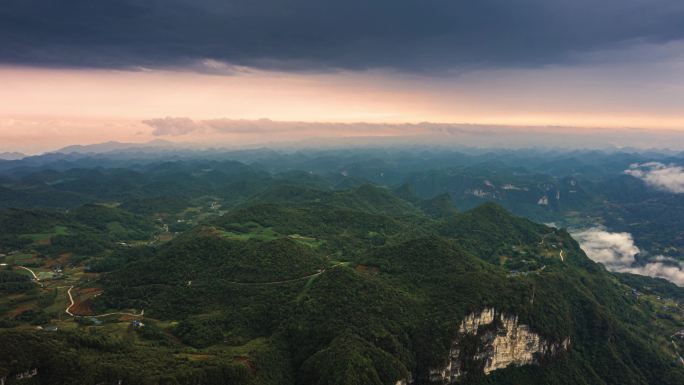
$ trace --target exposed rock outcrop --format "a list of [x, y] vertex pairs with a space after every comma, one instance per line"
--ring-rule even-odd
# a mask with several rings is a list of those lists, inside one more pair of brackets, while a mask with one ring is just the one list
[[494, 308], [487, 308], [478, 313], [473, 313], [469, 315], [461, 322], [457, 336], [452, 342], [448, 358], [445, 366], [430, 370], [429, 377], [432, 382], [443, 384], [448, 384], [458, 382], [468, 373], [482, 372], [486, 375], [495, 370], [505, 368], [509, 366], [518, 366], [532, 364], [539, 364], [540, 359], [555, 355], [568, 349], [570, 342], [569, 337], [560, 342], [548, 341], [531, 331], [527, 325], [519, 324], [517, 316], [512, 316], [497, 312]]
[[413, 384], [414, 381], [411, 375], [409, 374], [410, 375], [406, 378], [401, 379], [396, 382], [395, 385], [408, 385]]
[[38, 370], [37, 368], [33, 368], [25, 371], [13, 374], [14, 375], [0, 377], [0, 385], [5, 385], [6, 381], [8, 381], [8, 377], [11, 379], [12, 378], [17, 381], [30, 379], [38, 375]]

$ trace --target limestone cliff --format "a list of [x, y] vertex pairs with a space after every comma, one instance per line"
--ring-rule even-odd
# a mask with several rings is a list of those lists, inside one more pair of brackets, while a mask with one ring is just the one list
[[456, 337], [453, 341], [445, 366], [430, 370], [429, 377], [432, 382], [443, 384], [457, 383], [468, 372], [482, 371], [486, 375], [495, 370], [513, 366], [537, 364], [542, 357], [551, 356], [568, 349], [570, 342], [569, 337], [561, 342], [547, 341], [531, 331], [527, 325], [523, 325], [518, 322], [518, 317], [500, 313], [490, 307], [479, 312], [468, 315], [461, 323]]

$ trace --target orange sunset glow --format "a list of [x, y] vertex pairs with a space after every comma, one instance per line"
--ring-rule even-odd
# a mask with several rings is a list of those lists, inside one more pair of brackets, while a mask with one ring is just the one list
[[[30, 152], [49, 150], [71, 143], [92, 143], [110, 140], [139, 142], [153, 139], [150, 127], [142, 122], [147, 119], [175, 116], [197, 119], [267, 119], [283, 121], [328, 122], [409, 123], [427, 122], [465, 124], [525, 126], [574, 126], [599, 130], [603, 128], [680, 129], [684, 126], [684, 114], [679, 107], [681, 86], [657, 84], [658, 79], [644, 79], [636, 84], [618, 85], [605, 89], [611, 70], [602, 68], [587, 70], [552, 68], [536, 70], [497, 71], [449, 76], [439, 81], [427, 76], [377, 71], [359, 72], [289, 73], [243, 68], [231, 74], [210, 74], [187, 71], [155, 70], [95, 70], [4, 67], [0, 71], [3, 86], [0, 90], [0, 141], [5, 148], [18, 147]], [[367, 132], [319, 132], [320, 137], [389, 135], [371, 130]], [[251, 143], [259, 140], [245, 133], [231, 138], [231, 143]], [[197, 135], [182, 140], [198, 141], [217, 140], [209, 135]], [[293, 138], [291, 133], [286, 137], [268, 137], [270, 141]], [[660, 103], [664, 95], [670, 95], [675, 99]], [[408, 135], [419, 133], [405, 130], [395, 134]], [[294, 137], [313, 135], [309, 132]]]

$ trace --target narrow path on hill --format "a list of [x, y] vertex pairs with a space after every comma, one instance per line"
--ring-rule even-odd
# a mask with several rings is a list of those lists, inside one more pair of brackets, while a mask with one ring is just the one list
[[24, 266], [17, 265], [17, 267], [28, 271], [30, 272], [36, 281], [40, 281], [40, 279], [35, 273], [33, 270]]
[[[112, 315], [127, 315], [135, 317], [139, 317], [144, 315], [144, 310], [143, 308], [139, 314], [126, 312], [113, 312], [96, 315], [89, 315], [84, 317], [96, 318], [109, 316]], [[71, 286], [68, 290], [67, 293], [70, 301], [70, 305], [65, 309], [65, 313], [66, 313], [70, 316], [74, 317], [79, 316], [74, 314], [69, 310], [74, 306], [75, 302], [71, 293], [71, 291], [75, 286]]]
[[43, 283], [41, 283], [40, 279], [35, 273], [33, 270], [24, 266], [17, 265], [17, 267], [18, 267], [27, 271], [31, 273], [34, 279], [34, 282], [42, 288], [44, 287]]
[[72, 290], [74, 286], [70, 286], [67, 292], [70, 301], [70, 305], [65, 309], [65, 313], [72, 317], [74, 316], [70, 311], [70, 310], [74, 305], [75, 304], [72, 296], [71, 291]]
[[[248, 286], [271, 285], [276, 285], [283, 284], [305, 280], [314, 278], [334, 268], [345, 264], [345, 262], [339, 262], [329, 267], [321, 270], [315, 273], [300, 277], [286, 280], [263, 282], [244, 282], [226, 281], [230, 284]], [[96, 315], [85, 316], [95, 318], [113, 315], [127, 315], [135, 317], [140, 317], [144, 315], [144, 310], [143, 308], [139, 314], [124, 312], [113, 312]], [[77, 317], [70, 311], [75, 303], [71, 291], [74, 286], [71, 286], [67, 292], [71, 304], [65, 309], [65, 313], [73, 317]]]
[[[545, 241], [546, 237], [547, 237], [550, 235], [554, 234], [554, 232], [550, 232], [552, 233], [549, 233], [542, 235], [539, 245], [543, 245]], [[564, 258], [563, 251], [562, 248], [559, 253], [559, 256], [562, 262], [564, 262]]]
[[542, 235], [540, 240], [539, 245], [543, 245], [545, 241], [546, 238], [551, 235], [555, 234], [556, 233], [553, 231]]
[[227, 283], [237, 285], [251, 286], [264, 285], [276, 285], [289, 283], [309, 279], [321, 275], [327, 271], [336, 267], [344, 264], [344, 262], [340, 262], [336, 264], [327, 268], [321, 270], [315, 273], [311, 274], [301, 277], [285, 280], [264, 282], [245, 282], [227, 281]]
[[142, 309], [140, 313], [136, 314], [137, 313], [121, 312], [113, 312], [96, 315], [86, 316], [88, 317], [95, 318], [104, 317], [112, 315], [126, 315], [136, 317], [140, 317], [144, 316], [144, 309]]
[[671, 339], [671, 342], [673, 346], [675, 353], [678, 359], [680, 364], [684, 365], [684, 358], [679, 354], [677, 345], [673, 339]]

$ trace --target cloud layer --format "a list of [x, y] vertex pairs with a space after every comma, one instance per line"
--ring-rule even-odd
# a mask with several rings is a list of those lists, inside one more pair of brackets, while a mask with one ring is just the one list
[[684, 192], [684, 168], [673, 164], [665, 164], [658, 162], [648, 162], [646, 163], [630, 165], [629, 169], [625, 170], [626, 174], [639, 178], [652, 187], [665, 191], [679, 194]]
[[609, 232], [600, 228], [593, 228], [573, 233], [572, 236], [579, 242], [581, 247], [591, 259], [602, 264], [611, 271], [636, 274], [662, 278], [666, 279], [680, 286], [684, 286], [684, 266], [681, 262], [662, 256], [658, 256], [644, 264], [638, 264], [635, 257], [641, 250], [635, 245], [632, 235], [624, 232]]
[[614, 49], [637, 43], [662, 43], [684, 38], [681, 22], [684, 17], [684, 3], [679, 0], [489, 0], [467, 1], [425, 0], [234, 0], [118, 0], [98, 1], [76, 0], [5, 0], [0, 10], [0, 62], [60, 66], [83, 66], [112, 68], [194, 66], [210, 72], [232, 70], [232, 65], [288, 69], [341, 69], [396, 68], [409, 71], [442, 68], [536, 66], [570, 61], [575, 53]]
[[333, 136], [386, 135], [417, 135], [429, 133], [443, 133], [447, 134], [470, 133], [478, 133], [482, 135], [494, 135], [495, 133], [481, 126], [462, 124], [419, 123], [415, 124], [407, 123], [373, 123], [363, 122], [347, 123], [325, 122], [277, 121], [267, 119], [250, 120], [240, 119], [221, 119], [195, 120], [185, 117], [168, 117], [155, 119], [144, 120], [143, 123], [153, 128], [152, 135], [157, 136], [177, 136], [195, 133], [236, 134], [274, 134], [311, 135], [326, 137]]
[[523, 126], [423, 122], [419, 123], [383, 123], [355, 122], [351, 123], [304, 121], [278, 121], [267, 119], [250, 120], [246, 119], [215, 119], [197, 120], [186, 117], [167, 117], [144, 120], [142, 123], [152, 128], [151, 135], [155, 137], [171, 137], [198, 142], [211, 142], [216, 145], [226, 141], [248, 141], [252, 143], [269, 143], [299, 141], [307, 139], [374, 138], [380, 137], [412, 140], [414, 144], [428, 144], [505, 147], [513, 148], [542, 146], [547, 147], [578, 148], [597, 148], [601, 149], [630, 146], [645, 148], [671, 148], [674, 143], [684, 143], [684, 132], [628, 129], [594, 129], [573, 127]]

